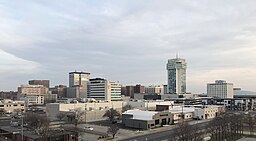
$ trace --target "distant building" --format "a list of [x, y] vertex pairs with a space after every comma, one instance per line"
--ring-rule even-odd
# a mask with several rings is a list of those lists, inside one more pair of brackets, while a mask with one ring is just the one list
[[168, 85], [163, 85], [164, 89], [164, 94], [167, 94], [168, 92]]
[[134, 94], [137, 93], [145, 93], [145, 86], [143, 86], [140, 84], [136, 84], [134, 87], [133, 85], [127, 86], [123, 86], [121, 91], [122, 95], [129, 96], [130, 98], [134, 98]]
[[109, 84], [108, 84], [109, 82], [105, 79], [100, 78], [96, 78], [94, 79], [90, 79], [89, 87], [89, 91], [88, 98], [93, 98], [97, 100], [111, 100], [111, 94], [108, 88]]
[[29, 85], [43, 85], [44, 87], [49, 88], [50, 84], [50, 80], [29, 80]]
[[128, 96], [126, 88], [126, 86], [122, 86], [121, 89], [121, 95]]
[[100, 78], [96, 78], [94, 79], [90, 79], [89, 87], [89, 91], [88, 98], [93, 98], [97, 100], [109, 100], [107, 101], [114, 100], [120, 100], [121, 98], [121, 84], [119, 82], [115, 82], [109, 81], [105, 79]]
[[167, 64], [168, 78], [168, 93], [173, 94], [185, 94], [186, 92], [186, 72], [187, 64], [185, 60], [185, 59], [178, 58], [173, 59], [169, 59]]
[[44, 94], [48, 94], [48, 90], [49, 90], [48, 88], [43, 86], [44, 85], [20, 85], [22, 86], [18, 87], [18, 94], [28, 94], [33, 95]]
[[27, 95], [25, 96], [19, 97], [19, 99], [25, 101], [25, 103], [26, 107], [30, 106], [43, 105], [44, 105], [44, 96], [38, 95]]
[[243, 90], [240, 88], [234, 88], [234, 98], [245, 98], [256, 99], [256, 92], [252, 91], [247, 91]]
[[9, 99], [16, 100], [17, 98], [18, 91], [17, 93], [17, 91], [13, 92], [15, 91], [1, 91], [0, 93], [0, 97], [3, 99]]
[[18, 97], [19, 100], [21, 100], [25, 101], [26, 106], [39, 105], [44, 105], [48, 103], [55, 103], [57, 100], [57, 94], [40, 94], [36, 95], [24, 94], [19, 94]]
[[178, 97], [177, 95], [164, 94], [150, 93], [151, 94], [147, 93], [135, 93], [134, 95], [134, 99], [138, 99], [151, 100], [163, 100], [175, 98], [179, 98]]
[[78, 86], [74, 86], [72, 87], [67, 88], [67, 90], [66, 97], [69, 98], [85, 98], [80, 96], [86, 95], [87, 98], [88, 94], [87, 96], [88, 92], [83, 89], [83, 87]]
[[87, 85], [89, 81], [90, 77], [89, 78], [90, 74], [91, 73], [83, 72], [78, 72], [74, 71], [76, 72], [70, 72], [69, 75], [69, 87], [78, 86], [87, 87]]
[[164, 94], [164, 89], [163, 85], [156, 85], [158, 86], [150, 85], [152, 86], [145, 87], [145, 93], [152, 94], [156, 94], [154, 93], [160, 94]]
[[121, 84], [118, 82], [109, 81], [110, 90], [111, 96], [111, 100], [121, 100]]
[[3, 109], [5, 112], [10, 113], [15, 111], [16, 110], [25, 111], [25, 105], [24, 101], [15, 101], [8, 99], [2, 99], [4, 100], [0, 100], [0, 109]]
[[227, 110], [234, 111], [244, 111], [255, 110], [256, 102], [254, 98], [253, 99], [247, 98], [203, 98], [202, 100], [202, 104], [205, 105], [223, 105], [225, 106]]
[[56, 86], [52, 88], [48, 89], [50, 90], [52, 94], [57, 94], [58, 97], [66, 97], [67, 95], [67, 86], [63, 85], [60, 85]]
[[226, 81], [222, 80], [216, 80], [215, 83], [211, 83], [207, 84], [207, 95], [208, 97], [223, 98], [233, 98], [234, 93], [233, 92], [233, 84], [231, 83], [227, 83]]
[[127, 96], [131, 96], [129, 97], [134, 98], [134, 86], [126, 86], [126, 90]]
[[[88, 85], [90, 77], [90, 73], [84, 72], [78, 72], [74, 71], [76, 72], [70, 72], [69, 75], [69, 87], [67, 92], [68, 92], [67, 96], [73, 95], [77, 96], [73, 98], [87, 98], [88, 90]], [[78, 91], [75, 90], [80, 90]], [[70, 93], [71, 91], [71, 95]]]
[[134, 93], [145, 93], [145, 86], [143, 86], [139, 84], [138, 84], [134, 86]]

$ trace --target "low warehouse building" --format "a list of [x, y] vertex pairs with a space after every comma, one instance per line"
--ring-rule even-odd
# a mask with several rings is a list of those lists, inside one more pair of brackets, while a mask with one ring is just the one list
[[173, 123], [173, 117], [171, 113], [169, 112], [162, 112], [148, 111], [144, 111], [136, 109], [134, 110], [129, 110], [123, 113], [122, 116], [122, 123], [126, 126], [128, 127], [141, 129], [145, 130], [154, 128], [159, 127], [164, 125], [168, 125]]

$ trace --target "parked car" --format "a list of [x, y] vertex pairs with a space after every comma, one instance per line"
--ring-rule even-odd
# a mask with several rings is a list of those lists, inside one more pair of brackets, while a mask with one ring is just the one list
[[95, 130], [91, 127], [84, 127], [84, 130], [92, 130], [90, 131]]

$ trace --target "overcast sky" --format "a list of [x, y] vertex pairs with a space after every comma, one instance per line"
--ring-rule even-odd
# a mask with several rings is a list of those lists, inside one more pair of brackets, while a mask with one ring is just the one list
[[101, 77], [115, 81], [119, 81], [125, 85], [140, 83], [144, 85], [157, 84], [167, 84], [166, 64], [168, 59], [175, 58], [177, 52], [181, 58], [185, 58], [188, 64], [187, 73], [187, 90], [194, 93], [206, 92], [206, 83], [213, 82], [217, 79], [224, 79], [245, 90], [256, 91], [256, 14], [256, 0], [195, 0], [118, 0], [112, 1], [104, 0], [60, 0], [28, 0], [24, 1], [16, 0], [1, 0], [0, 6], [0, 90], [16, 90], [20, 84], [26, 84], [29, 79], [50, 79], [52, 86], [59, 84], [68, 84], [68, 72], [73, 70], [90, 72], [92, 77]]

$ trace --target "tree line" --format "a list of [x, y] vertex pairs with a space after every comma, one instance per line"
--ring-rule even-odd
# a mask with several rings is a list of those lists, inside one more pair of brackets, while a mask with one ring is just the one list
[[190, 124], [187, 122], [182, 121], [177, 124], [176, 125], [174, 137], [172, 137], [168, 140], [173, 141], [200, 141], [204, 139], [202, 138], [209, 137], [210, 137], [210, 141], [234, 141], [240, 138], [241, 138], [245, 131], [249, 132], [251, 135], [254, 133], [256, 125], [256, 116], [250, 113], [246, 114], [236, 113], [222, 113], [210, 121], [206, 124]]

